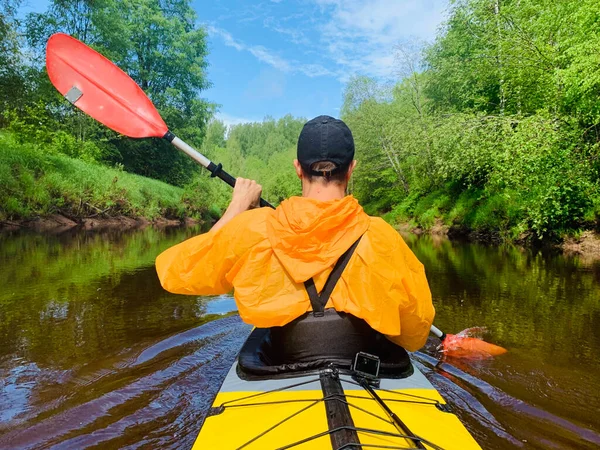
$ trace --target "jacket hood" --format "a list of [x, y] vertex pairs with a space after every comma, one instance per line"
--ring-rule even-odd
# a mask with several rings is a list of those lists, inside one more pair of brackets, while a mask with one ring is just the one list
[[282, 202], [267, 220], [267, 236], [275, 255], [295, 283], [301, 283], [333, 266], [339, 258], [369, 227], [370, 219], [352, 195], [339, 200], [323, 201], [301, 197], [292, 197]]

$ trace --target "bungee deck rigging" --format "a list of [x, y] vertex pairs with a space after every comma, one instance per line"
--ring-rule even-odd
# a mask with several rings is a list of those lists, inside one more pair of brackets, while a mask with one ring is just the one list
[[[405, 423], [406, 430], [400, 430], [388, 413], [364, 387], [360, 381], [353, 379], [350, 371], [327, 368], [295, 380], [287, 378], [248, 381], [239, 378], [239, 369], [235, 363], [210, 410], [194, 448], [251, 449], [385, 449], [476, 449], [480, 448], [436, 391], [418, 370], [405, 379], [380, 379], [383, 386], [373, 389], [385, 405]], [[243, 390], [228, 393], [230, 388]]]
[[[455, 420], [452, 425], [460, 436], [461, 450], [479, 447], [449, 409], [443, 405], [441, 397], [419, 371], [415, 371], [405, 350], [391, 343], [360, 318], [325, 307], [335, 286], [361, 240], [362, 235], [339, 258], [319, 294], [312, 278], [304, 283], [313, 310], [282, 326], [254, 330], [241, 351], [237, 362], [229, 373], [209, 413], [194, 448], [269, 449], [357, 449], [368, 448], [391, 449], [446, 450], [450, 441], [443, 434], [431, 433], [437, 428], [431, 422], [443, 422], [446, 415]], [[299, 378], [297, 382], [288, 382], [290, 378]], [[377, 392], [386, 393], [383, 399]]]
[[[280, 425], [321, 402], [333, 402], [346, 408], [354, 408], [392, 425], [394, 421], [354, 404], [346, 399], [350, 398], [363, 400], [367, 397], [345, 394], [339, 382], [340, 377], [335, 369], [327, 369], [320, 372], [319, 376], [303, 382], [291, 384], [285, 387], [244, 397], [226, 402], [210, 409], [208, 416], [219, 415], [229, 408], [265, 406], [284, 403], [309, 403], [289, 416], [283, 418], [277, 423], [268, 429], [261, 432], [245, 443], [237, 448], [241, 450], [261, 438]], [[425, 443], [429, 448], [441, 450], [444, 448], [411, 433], [406, 434], [392, 433], [380, 430], [357, 427], [353, 424], [343, 423], [344, 420], [352, 421], [351, 417], [342, 413], [340, 417], [330, 421], [328, 430], [276, 449], [279, 450], [293, 448], [317, 438], [329, 435], [335, 449], [366, 447], [374, 448], [423, 449]], [[261, 402], [241, 403], [245, 401], [311, 383], [320, 381], [324, 395], [320, 398], [310, 398], [299, 400], [265, 401]], [[358, 439], [358, 432], [365, 434], [381, 434], [410, 440], [416, 443], [415, 447], [401, 447], [383, 446], [374, 444], [368, 445], [361, 444]], [[449, 408], [438, 401], [424, 397], [382, 389], [383, 392], [407, 398], [382, 398], [382, 402], [399, 402], [429, 405], [437, 408], [442, 411], [450, 412]], [[346, 383], [363, 387], [360, 383], [350, 379], [342, 379]], [[377, 399], [371, 399], [377, 404]], [[337, 392], [330, 393], [333, 389]]]

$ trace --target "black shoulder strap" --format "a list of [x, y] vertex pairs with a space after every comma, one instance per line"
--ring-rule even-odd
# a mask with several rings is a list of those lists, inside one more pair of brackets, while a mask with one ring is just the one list
[[317, 317], [322, 317], [324, 314], [324, 309], [335, 286], [339, 280], [343, 272], [362, 237], [362, 235], [337, 261], [324, 286], [320, 294], [318, 294], [312, 278], [304, 282], [305, 287], [308, 293], [311, 303], [313, 311], [313, 315]]

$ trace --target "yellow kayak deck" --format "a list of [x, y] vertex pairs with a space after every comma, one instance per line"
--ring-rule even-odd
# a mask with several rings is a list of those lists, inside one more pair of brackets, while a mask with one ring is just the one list
[[[235, 363], [227, 376], [194, 445], [193, 450], [220, 449], [246, 449], [250, 450], [281, 449], [324, 449], [393, 448], [408, 449], [412, 448], [469, 450], [481, 448], [456, 416], [446, 406], [442, 397], [417, 368], [411, 376], [400, 379], [382, 379], [376, 392], [390, 409], [397, 415], [414, 437], [410, 438], [405, 428], [398, 428], [379, 403], [349, 375], [339, 374], [339, 382], [343, 389], [343, 395], [324, 397], [319, 371], [292, 378], [266, 379], [247, 381], [240, 377]], [[331, 431], [328, 419], [332, 402], [338, 402], [350, 412], [352, 426], [361, 446], [349, 444], [336, 447], [331, 435], [342, 431]]]

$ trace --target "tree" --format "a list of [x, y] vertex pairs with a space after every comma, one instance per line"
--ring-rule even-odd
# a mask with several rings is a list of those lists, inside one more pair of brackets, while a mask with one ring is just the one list
[[[188, 0], [127, 0], [118, 6], [124, 25], [124, 33], [127, 38], [126, 50], [116, 60], [132, 77], [150, 97], [171, 129], [177, 134], [194, 145], [200, 146], [205, 134], [206, 125], [215, 107], [199, 97], [199, 93], [211, 86], [206, 77], [207, 57], [206, 32], [195, 25], [196, 16]], [[150, 175], [178, 185], [186, 184], [197, 172], [197, 167], [194, 162], [163, 142], [146, 142], [126, 143], [122, 153], [125, 167], [138, 173]]]
[[17, 33], [17, 25], [15, 19], [15, 12], [20, 3], [20, 0], [2, 0], [0, 3], [0, 113], [0, 128], [5, 124], [6, 118], [4, 115], [8, 109], [16, 107], [19, 103], [20, 99], [24, 97], [25, 85], [23, 73], [23, 66], [21, 54], [19, 47], [19, 41]]
[[[411, 168], [407, 163], [411, 155], [405, 144], [410, 141], [403, 140], [400, 136], [405, 130], [405, 122], [409, 123], [419, 119], [415, 109], [410, 104], [404, 105], [394, 100], [397, 94], [386, 86], [379, 85], [376, 80], [362, 77], [352, 79], [347, 86], [344, 97], [343, 116], [353, 133], [355, 141], [357, 158], [359, 162], [356, 170], [353, 191], [361, 201], [368, 206], [370, 203], [377, 204], [376, 208], [387, 209], [391, 206], [394, 197], [407, 195], [410, 190], [409, 173]], [[403, 115], [412, 116], [407, 120], [403, 119]]]
[[[49, 35], [59, 31], [70, 34], [96, 49], [113, 61], [132, 76], [153, 101], [171, 130], [193, 145], [200, 146], [205, 133], [206, 125], [215, 107], [200, 97], [200, 93], [211, 85], [206, 78], [207, 57], [206, 32], [195, 24], [196, 16], [188, 0], [53, 0], [47, 12], [28, 15], [26, 30], [29, 44], [41, 54]], [[84, 115], [69, 107], [57, 105], [58, 96], [46, 92], [44, 69], [40, 66], [37, 84], [43, 103], [47, 103], [46, 114], [55, 118], [58, 129], [66, 130], [80, 140], [92, 139], [97, 142], [104, 142], [103, 160], [112, 164], [121, 163], [126, 170], [166, 181], [178, 185], [184, 184], [197, 174], [198, 168], [193, 162], [166, 143], [157, 140], [131, 141], [99, 126]]]
[[224, 148], [226, 144], [226, 140], [227, 128], [223, 122], [218, 120], [211, 120], [208, 124], [205, 138], [203, 142], [202, 149], [205, 154], [210, 157], [214, 153], [216, 148]]
[[172, 129], [176, 131], [199, 146], [204, 136], [205, 128], [214, 106], [199, 97], [200, 92], [210, 87], [206, 74], [208, 49], [206, 42], [206, 33], [204, 29], [196, 26], [196, 15], [188, 0], [126, 0], [117, 6], [124, 23], [124, 32], [127, 39], [126, 51], [116, 61], [141, 87], [150, 97]]
[[600, 24], [600, 3], [593, 0], [572, 1], [533, 0], [526, 2], [515, 0], [454, 0], [451, 4], [450, 16], [436, 42], [426, 50], [425, 64], [428, 74], [427, 94], [434, 102], [436, 108], [448, 111], [480, 111], [490, 114], [533, 114], [542, 109], [550, 111], [555, 115], [575, 113], [589, 115], [590, 125], [598, 121], [600, 109], [595, 99], [600, 92], [600, 70], [594, 61], [600, 38], [597, 31]]
[[497, 49], [497, 23], [494, 14], [495, 0], [453, 0], [451, 4], [451, 12], [442, 33], [438, 35], [435, 43], [426, 50], [426, 67], [431, 75], [426, 93], [434, 100], [436, 107], [455, 110], [497, 110], [500, 105], [500, 77], [496, 63]]
[[124, 21], [120, 12], [121, 2], [114, 0], [52, 0], [47, 11], [43, 13], [29, 13], [24, 24], [29, 45], [38, 53], [38, 61], [43, 61], [43, 55], [48, 38], [54, 33], [61, 32], [71, 35], [97, 50], [112, 60], [124, 53], [128, 44], [128, 37]]

